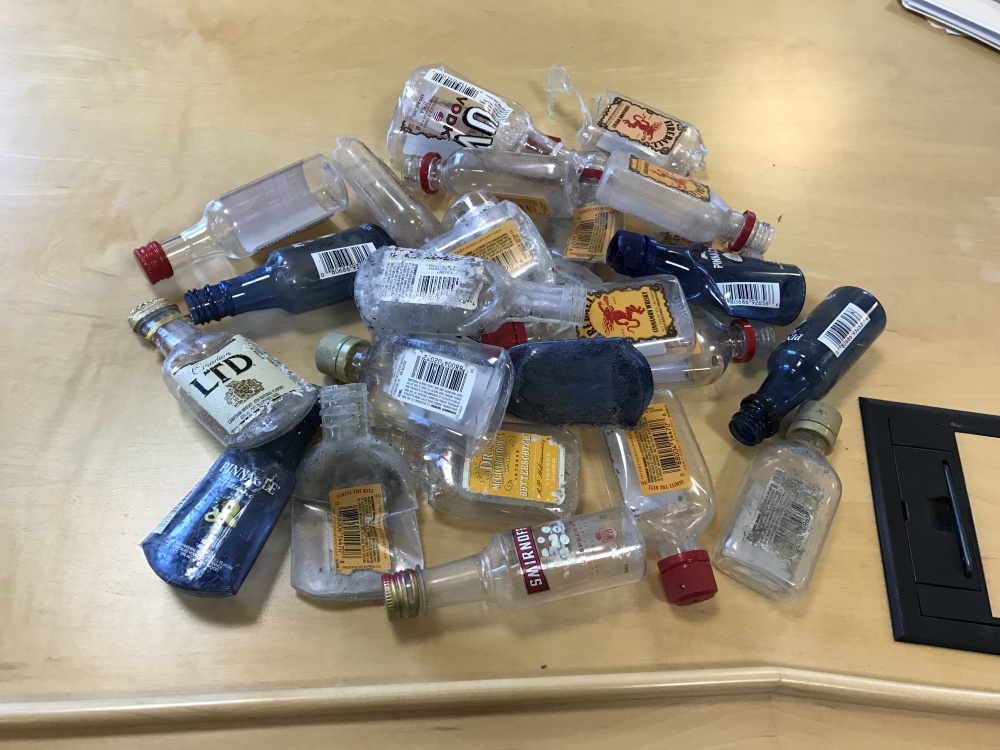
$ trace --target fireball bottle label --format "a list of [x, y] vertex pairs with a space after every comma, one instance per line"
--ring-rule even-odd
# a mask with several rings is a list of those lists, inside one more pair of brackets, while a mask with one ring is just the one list
[[709, 202], [711, 198], [711, 192], [709, 186], [699, 182], [672, 173], [667, 170], [631, 155], [629, 163], [629, 170], [641, 176], [648, 178], [665, 187], [684, 193], [704, 202]]
[[577, 331], [578, 338], [617, 337], [638, 341], [676, 337], [678, 334], [661, 284], [655, 283], [634, 287], [628, 287], [611, 291], [591, 293], [587, 295], [584, 323]]
[[627, 139], [638, 143], [664, 155], [668, 154], [685, 128], [682, 122], [616, 95], [605, 109], [597, 123], [599, 127], [612, 131]]

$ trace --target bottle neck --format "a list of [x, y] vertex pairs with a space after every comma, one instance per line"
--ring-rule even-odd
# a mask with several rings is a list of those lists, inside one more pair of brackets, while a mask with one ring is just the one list
[[806, 446], [818, 454], [824, 456], [829, 455], [833, 447], [823, 436], [811, 429], [795, 429], [789, 431], [786, 437], [786, 441], [796, 443], [800, 445]]
[[746, 223], [746, 217], [742, 214], [734, 210], [730, 210], [730, 214], [727, 216], [725, 232], [718, 238], [733, 246], [738, 241]]
[[241, 275], [214, 285], [208, 285], [200, 289], [185, 292], [185, 302], [193, 321], [199, 325], [251, 311], [279, 307], [281, 302], [278, 287], [273, 268], [269, 263]]
[[161, 244], [162, 251], [173, 270], [186, 266], [197, 260], [223, 252], [211, 235], [208, 229], [207, 217], [203, 216], [201, 220], [193, 226]]
[[509, 320], [545, 321], [570, 325], [583, 325], [586, 309], [586, 290], [582, 285], [570, 284], [559, 286], [552, 286], [530, 282], [515, 281], [512, 285], [512, 291], [509, 299], [506, 313]]
[[[155, 329], [149, 339], [160, 351], [165, 356], [169, 355], [172, 350], [185, 340], [202, 333], [188, 318], [184, 317], [168, 321]], [[158, 315], [153, 315], [138, 328], [137, 333], [145, 337], [158, 321], [168, 317], [169, 313]], [[176, 312], [176, 308], [172, 309]]]
[[343, 385], [328, 386], [320, 390], [319, 400], [323, 431], [323, 439], [339, 442], [356, 441], [371, 434], [371, 429], [366, 385], [358, 383]]
[[352, 351], [346, 361], [343, 369], [344, 381], [348, 383], [358, 383], [363, 379], [371, 347], [359, 347]]

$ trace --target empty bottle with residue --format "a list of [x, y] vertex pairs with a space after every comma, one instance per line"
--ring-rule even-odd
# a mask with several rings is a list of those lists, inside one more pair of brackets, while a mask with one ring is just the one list
[[808, 401], [799, 408], [783, 441], [772, 442], [758, 450], [744, 475], [729, 517], [719, 533], [713, 555], [716, 565], [727, 574], [756, 591], [773, 599], [792, 600], [799, 598], [809, 585], [841, 496], [841, 481], [825, 457], [832, 452], [843, 419], [836, 409], [823, 401]]
[[366, 385], [354, 384], [324, 387], [319, 393], [324, 437], [306, 455], [299, 468], [292, 509], [291, 580], [293, 587], [307, 596], [343, 601], [380, 598], [382, 574], [422, 565], [423, 557], [416, 517], [417, 497], [407, 462], [396, 448], [371, 433]]
[[618, 506], [601, 511], [519, 528], [495, 534], [480, 553], [452, 562], [424, 569], [416, 568], [382, 576], [387, 617], [390, 621], [415, 617], [443, 607], [480, 601], [489, 602], [507, 610], [519, 610], [640, 581], [645, 573], [645, 547], [635, 519], [625, 507]]
[[163, 243], [154, 241], [133, 251], [134, 256], [150, 282], [154, 284], [173, 275], [176, 269], [210, 256], [219, 255], [235, 258], [246, 258], [292, 234], [347, 208], [348, 199], [346, 188], [329, 160], [319, 154], [295, 163], [228, 193], [208, 203], [200, 222]]
[[[710, 474], [679, 400], [669, 391], [658, 391], [635, 429], [605, 428], [605, 434], [611, 471], [605, 466], [609, 486], [619, 488], [624, 505], [635, 515], [648, 548], [659, 556], [657, 566], [668, 601], [678, 605], [698, 603], [714, 596], [717, 588], [708, 554], [700, 545], [700, 538], [712, 519], [715, 506], [714, 491]], [[612, 472], [616, 481], [609, 481]]]

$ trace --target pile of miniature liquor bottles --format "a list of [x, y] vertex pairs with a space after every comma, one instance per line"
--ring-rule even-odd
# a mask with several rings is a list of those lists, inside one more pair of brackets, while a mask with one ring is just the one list
[[[680, 605], [702, 602], [717, 593], [711, 560], [700, 542], [716, 507], [712, 481], [675, 389], [712, 385], [730, 365], [768, 354], [764, 383], [740, 403], [728, 427], [738, 442], [754, 446], [775, 435], [792, 412], [785, 440], [768, 442], [754, 457], [713, 548], [715, 566], [764, 595], [792, 600], [807, 588], [840, 497], [840, 481], [828, 461], [842, 418], [823, 397], [885, 328], [885, 312], [873, 294], [851, 285], [834, 288], [780, 343], [773, 327], [798, 321], [805, 301], [805, 278], [798, 267], [762, 259], [775, 232], [751, 212], [738, 213], [689, 173], [703, 168], [707, 150], [695, 126], [611, 90], [587, 104], [563, 67], [549, 71], [549, 112], [556, 92], [577, 92], [584, 117], [577, 151], [535, 130], [527, 110], [439, 64], [418, 68], [407, 78], [388, 130], [388, 166], [359, 141], [340, 137], [331, 159], [315, 155], [211, 201], [200, 223], [169, 240], [135, 249], [134, 254], [152, 284], [208, 254], [245, 258], [347, 207], [348, 185], [377, 221], [272, 251], [263, 266], [184, 295], [188, 314], [163, 298], [146, 302], [130, 313], [130, 327], [162, 350], [162, 376], [173, 396], [227, 448], [203, 479], [142, 543], [150, 565], [163, 580], [195, 596], [235, 595], [287, 503], [292, 500], [291, 583], [303, 595], [340, 601], [383, 600], [390, 620], [480, 599], [514, 610], [641, 580], [653, 553], [668, 601]], [[317, 388], [243, 336], [197, 326], [269, 307], [297, 313], [354, 300], [372, 341], [334, 331], [317, 342], [316, 366], [340, 384]], [[512, 530], [496, 533], [478, 555], [425, 569], [416, 512], [421, 495], [436, 512], [492, 520]], [[567, 426], [598, 430], [611, 507], [577, 516], [581, 455], [577, 437]], [[443, 192], [455, 199], [440, 220], [413, 195]], [[658, 228], [656, 237], [624, 230], [632, 216]], [[307, 450], [320, 424], [322, 437]]]

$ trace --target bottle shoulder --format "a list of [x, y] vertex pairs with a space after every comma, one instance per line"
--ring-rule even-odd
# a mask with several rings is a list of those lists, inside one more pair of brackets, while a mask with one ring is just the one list
[[175, 371], [181, 367], [201, 360], [223, 349], [235, 339], [235, 334], [228, 332], [199, 332], [184, 339], [173, 348], [164, 360], [163, 371], [167, 373]]

